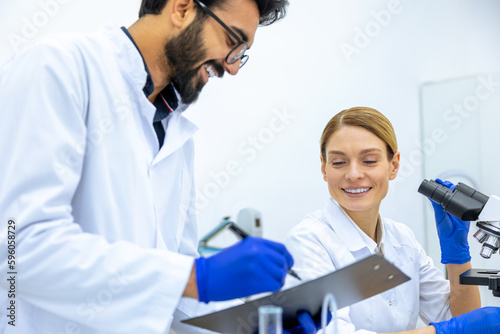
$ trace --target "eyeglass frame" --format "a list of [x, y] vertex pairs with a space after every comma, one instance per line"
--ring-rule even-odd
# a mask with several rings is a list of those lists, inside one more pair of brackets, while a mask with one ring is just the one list
[[[203, 11], [213, 18], [216, 21], [236, 40], [238, 44], [229, 52], [226, 58], [226, 62], [229, 64], [233, 64], [240, 60], [240, 64], [239, 68], [243, 67], [250, 57], [244, 53], [248, 50], [248, 44], [244, 41], [228, 26], [203, 3], [199, 0], [192, 0], [201, 7]], [[240, 46], [243, 45], [243, 49], [235, 56], [233, 61], [230, 62], [229, 56]], [[235, 58], [238, 54], [242, 54], [239, 58]]]

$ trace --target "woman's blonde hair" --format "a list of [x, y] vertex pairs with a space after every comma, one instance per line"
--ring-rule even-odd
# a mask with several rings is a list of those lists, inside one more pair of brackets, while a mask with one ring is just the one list
[[335, 115], [328, 123], [325, 128], [321, 137], [321, 155], [325, 163], [326, 161], [326, 146], [329, 139], [335, 132], [345, 126], [358, 126], [366, 129], [374, 134], [379, 138], [386, 143], [388, 160], [391, 160], [397, 151], [397, 142], [395, 133], [391, 123], [382, 113], [374, 109], [366, 107], [356, 107], [344, 110]]

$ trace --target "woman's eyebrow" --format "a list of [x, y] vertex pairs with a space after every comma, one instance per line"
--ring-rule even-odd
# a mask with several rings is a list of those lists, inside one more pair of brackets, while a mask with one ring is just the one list
[[382, 150], [378, 148], [368, 148], [370, 149], [365, 149], [360, 152], [362, 154], [370, 153], [376, 151], [382, 152]]
[[[364, 148], [361, 152], [360, 150], [360, 154], [364, 154], [369, 153], [376, 151], [378, 152], [382, 152], [382, 150], [378, 148], [369, 148], [365, 149]], [[341, 151], [331, 150], [329, 152], [328, 150], [328, 155], [332, 154], [341, 155], [345, 155], [345, 153]]]

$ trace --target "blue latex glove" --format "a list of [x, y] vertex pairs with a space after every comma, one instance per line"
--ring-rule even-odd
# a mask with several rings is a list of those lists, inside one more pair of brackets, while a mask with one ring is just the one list
[[[313, 318], [311, 316], [308, 312], [304, 311], [297, 314], [297, 319], [301, 325], [295, 326], [297, 327], [291, 328], [283, 329], [283, 334], [316, 334], [321, 328], [321, 312], [317, 317]], [[332, 316], [328, 311], [328, 316], [327, 323], [331, 322]]]
[[283, 285], [289, 268], [293, 266], [293, 259], [283, 244], [273, 242], [262, 238], [248, 237], [235, 245], [207, 258], [200, 257], [195, 261], [199, 300], [204, 302], [228, 300], [247, 296], [259, 293], [279, 290]]
[[[468, 262], [471, 258], [469, 250], [468, 238], [470, 222], [461, 220], [444, 211], [442, 206], [431, 200], [434, 210], [436, 223], [441, 249], [441, 263], [446, 264], [462, 264]], [[450, 182], [437, 179], [435, 181], [453, 190], [456, 187]]]
[[500, 307], [484, 307], [453, 318], [447, 321], [436, 323], [429, 323], [436, 328], [436, 334], [462, 334], [469, 333], [492, 334], [496, 334], [500, 333]]

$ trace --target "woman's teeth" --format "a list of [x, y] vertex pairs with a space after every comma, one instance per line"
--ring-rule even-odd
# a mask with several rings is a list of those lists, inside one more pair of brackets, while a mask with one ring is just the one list
[[357, 189], [345, 189], [343, 190], [349, 193], [360, 193], [365, 192], [371, 189], [369, 188], [361, 188]]

